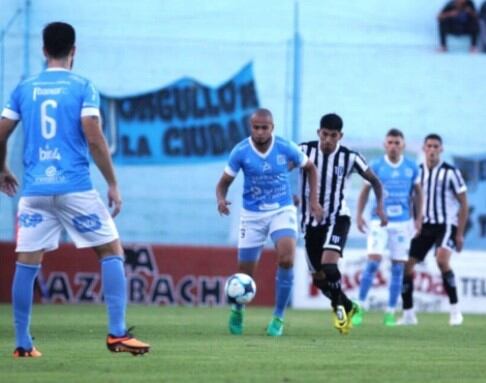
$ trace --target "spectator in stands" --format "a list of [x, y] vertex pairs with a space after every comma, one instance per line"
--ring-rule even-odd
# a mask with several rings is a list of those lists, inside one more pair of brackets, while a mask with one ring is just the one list
[[470, 0], [450, 0], [444, 7], [438, 16], [440, 39], [440, 51], [445, 52], [447, 51], [447, 47], [446, 38], [449, 33], [458, 36], [469, 35], [471, 40], [470, 52], [477, 52], [477, 39], [479, 30], [478, 21], [478, 17], [474, 3]]
[[486, 53], [486, 1], [484, 1], [481, 6], [479, 12], [479, 17], [480, 37], [480, 42], [481, 50]]

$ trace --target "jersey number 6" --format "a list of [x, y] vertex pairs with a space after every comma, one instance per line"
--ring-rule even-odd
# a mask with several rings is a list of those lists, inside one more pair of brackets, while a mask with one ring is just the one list
[[57, 123], [55, 119], [47, 114], [48, 108], [49, 107], [53, 108], [57, 108], [58, 104], [56, 100], [49, 99], [42, 102], [40, 107], [41, 111], [41, 131], [42, 135], [45, 139], [49, 139], [53, 138], [56, 134], [57, 127]]

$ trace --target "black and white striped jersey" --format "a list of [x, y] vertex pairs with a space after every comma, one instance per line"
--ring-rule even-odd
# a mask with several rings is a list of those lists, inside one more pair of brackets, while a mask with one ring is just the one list
[[453, 166], [445, 162], [441, 162], [431, 169], [424, 164], [419, 165], [419, 176], [424, 195], [423, 218], [423, 223], [438, 224], [450, 224], [457, 225], [458, 218], [459, 204], [456, 195], [467, 191], [467, 187], [459, 170]]
[[350, 216], [350, 211], [345, 200], [345, 189], [347, 180], [353, 171], [355, 171], [362, 175], [368, 168], [366, 160], [358, 153], [338, 144], [334, 152], [329, 154], [325, 154], [320, 150], [319, 141], [310, 141], [299, 145], [303, 151], [316, 166], [318, 175], [317, 184], [319, 202], [324, 210], [324, 216], [323, 221], [319, 223], [315, 218], [311, 216], [310, 210], [309, 199], [310, 191], [307, 173], [301, 171], [300, 176], [301, 204], [301, 226], [304, 231], [306, 225], [316, 226], [319, 224], [335, 224], [336, 217], [342, 215]]

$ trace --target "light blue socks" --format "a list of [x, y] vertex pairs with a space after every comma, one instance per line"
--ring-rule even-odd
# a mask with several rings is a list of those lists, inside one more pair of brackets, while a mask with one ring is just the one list
[[404, 264], [401, 262], [393, 262], [391, 268], [391, 279], [389, 287], [389, 297], [388, 306], [389, 310], [394, 310], [397, 304], [399, 296], [400, 296], [402, 288], [403, 275], [404, 271]]
[[21, 347], [29, 351], [33, 347], [32, 338], [30, 334], [30, 328], [31, 314], [33, 302], [33, 289], [35, 279], [40, 269], [41, 265], [30, 265], [17, 262], [12, 287], [12, 295], [14, 322], [16, 341], [16, 347]]
[[289, 302], [292, 289], [293, 285], [294, 273], [293, 268], [286, 269], [281, 267], [278, 267], [276, 275], [276, 302], [274, 311], [273, 315], [281, 319], [283, 319], [285, 309]]
[[374, 277], [380, 265], [380, 261], [374, 260], [368, 260], [366, 267], [363, 272], [361, 278], [360, 286], [359, 297], [360, 302], [365, 302], [369, 291], [373, 283]]
[[116, 336], [123, 336], [126, 332], [125, 318], [127, 297], [126, 288], [126, 279], [124, 270], [123, 259], [121, 256], [111, 256], [102, 258], [101, 263], [101, 270], [103, 290], [104, 297], [107, 308], [109, 327], [109, 334]]

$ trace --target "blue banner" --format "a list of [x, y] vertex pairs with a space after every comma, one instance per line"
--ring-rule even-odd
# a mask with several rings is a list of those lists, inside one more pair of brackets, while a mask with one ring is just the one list
[[233, 77], [218, 87], [212, 88], [190, 78], [183, 78], [157, 91], [129, 97], [115, 97], [101, 96], [101, 107], [104, 124], [104, 131], [107, 136], [115, 163], [131, 165], [192, 163], [225, 159], [235, 144], [249, 135], [248, 119], [259, 105], [254, 82], [252, 65], [250, 62]]

